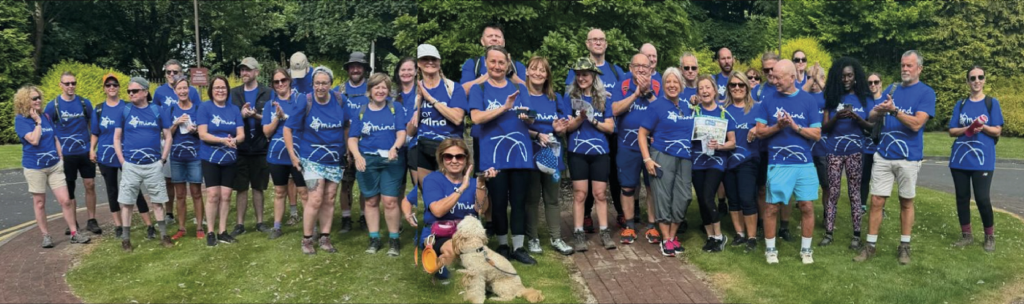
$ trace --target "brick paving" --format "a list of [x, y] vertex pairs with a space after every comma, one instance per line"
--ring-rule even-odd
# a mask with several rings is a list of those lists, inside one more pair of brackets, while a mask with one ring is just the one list
[[[41, 247], [42, 235], [38, 228], [33, 226], [28, 230], [12, 238], [0, 247], [0, 298], [0, 303], [81, 303], [80, 299], [73, 295], [64, 277], [71, 265], [71, 261], [80, 251], [82, 246], [90, 245], [69, 244], [70, 236], [62, 235], [67, 226], [62, 216], [48, 222], [48, 228], [55, 244], [55, 248], [45, 249]], [[109, 213], [106, 217], [98, 216], [106, 236], [112, 233]], [[84, 210], [78, 213], [80, 224], [84, 229], [87, 216]], [[83, 232], [95, 239], [100, 237]]]

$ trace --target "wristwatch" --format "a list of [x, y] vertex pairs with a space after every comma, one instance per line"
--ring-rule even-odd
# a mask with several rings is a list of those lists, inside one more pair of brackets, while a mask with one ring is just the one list
[[646, 100], [651, 98], [652, 96], [653, 98], [653, 92], [648, 91], [648, 92], [640, 96]]

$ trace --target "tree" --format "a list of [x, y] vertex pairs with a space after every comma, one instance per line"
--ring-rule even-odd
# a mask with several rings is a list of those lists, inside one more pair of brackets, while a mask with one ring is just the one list
[[[376, 66], [379, 72], [387, 68], [380, 64], [389, 54], [396, 58], [402, 56], [412, 56], [415, 52], [414, 35], [411, 31], [415, 29], [415, 15], [418, 3], [412, 0], [385, 0], [381, 1], [319, 1], [301, 2], [298, 7], [295, 22], [295, 33], [293, 41], [305, 42], [307, 46], [306, 54], [310, 56], [312, 61], [321, 62], [346, 60], [351, 52], [360, 51], [368, 54], [372, 42], [376, 41]], [[401, 48], [396, 47], [397, 39], [404, 42]]]
[[27, 31], [27, 18], [28, 8], [26, 3], [8, 0], [0, 0], [0, 63], [0, 92], [0, 118], [0, 143], [17, 143], [17, 138], [13, 129], [13, 102], [12, 97], [18, 87], [31, 81], [33, 69], [31, 54], [33, 50]]

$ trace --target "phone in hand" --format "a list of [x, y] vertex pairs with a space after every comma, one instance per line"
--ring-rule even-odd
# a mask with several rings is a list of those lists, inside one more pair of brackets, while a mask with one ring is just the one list
[[660, 167], [655, 167], [655, 177], [663, 177], [663, 169]]

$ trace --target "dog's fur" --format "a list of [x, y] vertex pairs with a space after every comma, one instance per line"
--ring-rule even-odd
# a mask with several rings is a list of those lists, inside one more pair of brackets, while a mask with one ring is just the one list
[[[463, 268], [457, 271], [462, 274], [461, 283], [465, 292], [464, 299], [473, 303], [483, 303], [486, 298], [486, 291], [490, 290], [497, 296], [490, 300], [497, 301], [509, 301], [517, 297], [522, 297], [533, 304], [544, 299], [541, 291], [525, 287], [518, 275], [512, 275], [502, 272], [518, 273], [507, 259], [501, 255], [486, 247], [488, 241], [485, 230], [479, 220], [473, 217], [467, 217], [459, 223], [451, 241], [455, 252], [460, 258]], [[489, 264], [485, 259], [490, 259], [495, 265]], [[483, 252], [477, 252], [478, 248], [483, 248]]]

